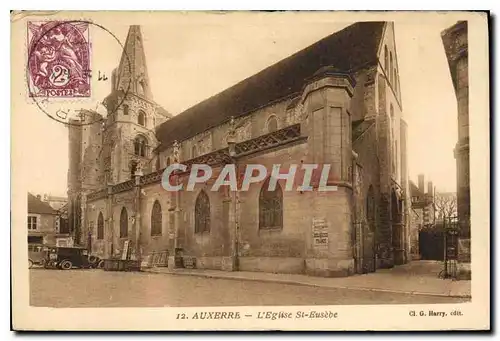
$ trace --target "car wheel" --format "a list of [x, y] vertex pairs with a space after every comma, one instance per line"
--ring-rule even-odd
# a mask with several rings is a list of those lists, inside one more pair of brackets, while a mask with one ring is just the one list
[[72, 265], [71, 261], [67, 260], [65, 260], [61, 262], [60, 267], [61, 269], [65, 270], [69, 270], [71, 269], [73, 265]]
[[89, 256], [88, 261], [91, 265], [97, 264], [99, 262], [99, 258], [95, 256], [91, 255], [93, 256]]
[[100, 260], [98, 264], [97, 263], [97, 268], [102, 269], [104, 268], [104, 260]]
[[29, 268], [32, 268], [33, 266], [33, 262], [30, 258], [29, 260]]

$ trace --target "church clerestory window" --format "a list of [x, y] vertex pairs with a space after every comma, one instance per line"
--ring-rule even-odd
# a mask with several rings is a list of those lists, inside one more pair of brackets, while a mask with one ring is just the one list
[[282, 190], [278, 182], [274, 190], [269, 190], [269, 185], [270, 177], [263, 184], [260, 192], [259, 201], [259, 229], [264, 230], [281, 230], [283, 227], [283, 197]]

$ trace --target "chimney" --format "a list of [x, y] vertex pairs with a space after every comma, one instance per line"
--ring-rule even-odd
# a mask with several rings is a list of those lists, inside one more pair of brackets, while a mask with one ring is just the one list
[[434, 188], [433, 190], [433, 185], [432, 181], [429, 181], [428, 184], [428, 194], [429, 196], [433, 196]]
[[424, 186], [425, 188], [424, 181], [424, 176], [423, 174], [419, 174], [418, 177], [418, 187], [421, 193], [424, 194], [425, 194], [425, 190]]

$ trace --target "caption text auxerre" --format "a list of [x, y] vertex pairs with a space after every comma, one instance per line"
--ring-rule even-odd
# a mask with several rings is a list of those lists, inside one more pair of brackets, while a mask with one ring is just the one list
[[252, 318], [273, 320], [286, 319], [329, 319], [338, 318], [338, 313], [330, 311], [299, 311], [294, 313], [283, 311], [276, 312], [270, 311], [261, 311], [255, 314], [243, 314], [239, 312], [195, 312], [194, 314], [190, 315], [183, 313], [177, 314], [176, 319], [233, 319]]

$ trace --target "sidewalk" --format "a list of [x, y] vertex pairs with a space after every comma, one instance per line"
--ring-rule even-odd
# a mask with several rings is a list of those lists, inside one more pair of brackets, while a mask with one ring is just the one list
[[439, 262], [427, 261], [417, 261], [390, 269], [377, 270], [377, 272], [373, 273], [340, 278], [331, 278], [315, 277], [297, 274], [279, 274], [259, 272], [248, 272], [242, 271], [228, 272], [217, 270], [191, 269], [170, 269], [161, 267], [142, 269], [146, 272], [175, 275], [193, 276], [210, 278], [267, 282], [330, 288], [345, 289], [420, 295], [454, 297], [471, 298], [471, 280], [454, 281], [450, 279], [439, 279], [438, 275], [443, 266]]

